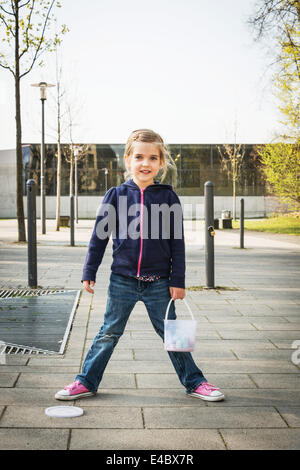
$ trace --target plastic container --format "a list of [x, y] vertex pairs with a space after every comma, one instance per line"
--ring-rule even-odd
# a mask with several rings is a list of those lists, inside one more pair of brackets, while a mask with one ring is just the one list
[[170, 299], [166, 312], [164, 323], [164, 349], [169, 351], [188, 352], [194, 351], [196, 334], [197, 322], [194, 318], [193, 314], [190, 308], [185, 299], [183, 299], [187, 307], [192, 318], [192, 320], [168, 320], [168, 314], [171, 303], [174, 299]]

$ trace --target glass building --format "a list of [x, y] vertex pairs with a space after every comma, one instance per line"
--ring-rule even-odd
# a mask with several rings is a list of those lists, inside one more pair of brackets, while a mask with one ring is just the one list
[[[204, 196], [204, 183], [209, 180], [214, 183], [214, 195], [219, 196], [232, 196], [232, 176], [223, 168], [221, 159], [220, 152], [226, 157], [223, 145], [209, 144], [169, 144], [169, 148], [171, 155], [177, 166], [177, 175], [169, 173], [164, 182], [172, 185], [179, 196]], [[124, 174], [125, 168], [123, 158], [125, 144], [89, 144], [87, 148], [85, 154], [78, 157], [77, 170], [78, 196], [103, 196], [110, 187], [120, 185], [124, 180]], [[252, 144], [246, 144], [241, 147], [240, 152], [243, 156], [239, 174], [236, 185], [236, 194], [246, 196], [262, 196], [266, 194], [266, 182], [260, 167], [256, 146]], [[25, 182], [30, 178], [34, 178], [37, 184], [37, 194], [39, 194], [40, 176], [40, 144], [25, 144], [23, 148], [23, 170], [24, 196], [26, 192]], [[45, 187], [46, 195], [56, 196], [57, 144], [45, 144]], [[68, 196], [70, 189], [70, 144], [62, 144], [61, 196]]]

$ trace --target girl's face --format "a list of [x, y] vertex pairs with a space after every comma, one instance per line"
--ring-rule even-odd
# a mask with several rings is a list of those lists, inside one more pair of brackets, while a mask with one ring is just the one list
[[154, 143], [142, 142], [135, 142], [130, 156], [128, 158], [127, 163], [129, 167], [132, 174], [132, 178], [135, 183], [141, 188], [145, 188], [150, 185], [154, 183], [154, 179], [162, 166], [160, 155], [160, 150], [158, 145]]

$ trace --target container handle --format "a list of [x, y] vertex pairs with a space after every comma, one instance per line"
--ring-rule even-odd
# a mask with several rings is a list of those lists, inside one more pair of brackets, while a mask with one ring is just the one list
[[[171, 303], [171, 302], [175, 299], [171, 298], [168, 304], [165, 317], [165, 321], [169, 320], [168, 319], [168, 314]], [[195, 319], [191, 310], [188, 304], [185, 299], [186, 298], [182, 299], [184, 302], [193, 320], [195, 320]]]

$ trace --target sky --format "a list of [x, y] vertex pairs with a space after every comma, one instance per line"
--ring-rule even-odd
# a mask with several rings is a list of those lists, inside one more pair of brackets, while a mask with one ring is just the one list
[[[160, 133], [167, 143], [263, 143], [271, 141], [280, 127], [276, 100], [271, 90], [270, 58], [262, 44], [255, 43], [253, 33], [246, 22], [254, 10], [256, 0], [95, 0], [61, 0], [62, 8], [57, 10], [58, 23], [66, 23], [70, 31], [64, 38], [58, 56], [62, 69], [61, 86], [66, 90], [65, 103], [70, 103], [72, 119], [72, 141], [84, 143], [124, 143], [132, 130], [140, 128], [150, 128]], [[41, 81], [56, 84], [56, 54], [47, 53], [42, 56], [45, 67], [36, 67], [21, 80], [22, 108], [22, 143], [41, 142], [41, 104], [38, 90], [30, 85]], [[0, 67], [0, 149], [15, 148], [15, 105], [13, 76]], [[51, 88], [45, 106], [46, 142], [56, 142], [55, 88]], [[63, 142], [70, 141], [70, 125], [66, 115]]]

